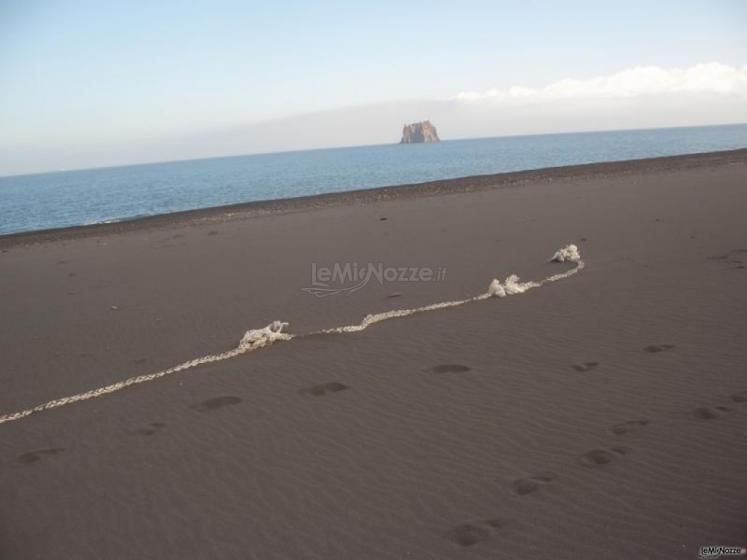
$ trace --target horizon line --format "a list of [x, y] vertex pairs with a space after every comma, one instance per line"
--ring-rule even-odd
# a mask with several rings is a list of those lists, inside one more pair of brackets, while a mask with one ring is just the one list
[[[410, 146], [418, 144], [401, 144], [397, 141], [392, 143], [341, 145], [291, 150], [283, 150], [237, 154], [217, 155], [183, 159], [152, 161], [145, 161], [123, 164], [52, 170], [26, 173], [14, 173], [7, 175], [0, 175], [0, 180], [23, 177], [92, 171], [156, 165], [163, 165], [260, 156], [278, 155], [333, 150], [380, 147], [389, 146]], [[747, 122], [736, 122], [732, 123], [720, 123], [700, 125], [681, 125], [658, 127], [645, 127], [598, 129], [576, 130], [557, 132], [522, 134], [512, 134], [470, 137], [463, 137], [440, 139], [439, 143], [475, 140], [485, 140], [503, 138], [515, 138], [545, 136], [557, 136], [579, 134], [586, 134], [656, 130], [665, 130], [741, 126], [747, 126]]]

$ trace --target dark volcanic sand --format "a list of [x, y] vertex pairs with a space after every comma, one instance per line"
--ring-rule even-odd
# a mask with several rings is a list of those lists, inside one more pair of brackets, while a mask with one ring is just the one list
[[[285, 319], [296, 333], [357, 322], [366, 314], [484, 293], [491, 278], [515, 273], [536, 280], [570, 267], [545, 262], [559, 246], [578, 243], [588, 267], [572, 278], [521, 295], [380, 323], [361, 333], [299, 339], [99, 398], [0, 425], [0, 559], [197, 559], [694, 558], [701, 544], [747, 545], [747, 151], [740, 151], [462, 179], [430, 185], [216, 209], [126, 223], [0, 238], [0, 414], [234, 347], [246, 329]], [[352, 294], [317, 298], [305, 293], [312, 263], [367, 262], [448, 269], [443, 282], [372, 283]]]

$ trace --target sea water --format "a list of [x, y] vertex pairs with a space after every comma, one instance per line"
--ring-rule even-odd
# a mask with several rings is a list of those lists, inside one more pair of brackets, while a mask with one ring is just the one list
[[380, 145], [229, 157], [6, 177], [0, 177], [0, 234], [97, 223], [242, 202], [276, 199], [477, 175], [569, 165], [725, 150], [747, 147], [747, 125], [717, 126], [537, 135], [444, 141], [438, 144]]

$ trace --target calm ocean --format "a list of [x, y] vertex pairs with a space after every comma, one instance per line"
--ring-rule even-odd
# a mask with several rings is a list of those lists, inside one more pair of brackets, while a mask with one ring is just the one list
[[103, 222], [241, 202], [274, 199], [475, 175], [567, 165], [743, 148], [747, 147], [747, 125], [722, 126], [543, 135], [448, 141], [433, 145], [384, 145], [243, 156], [9, 177], [0, 177], [0, 234]]

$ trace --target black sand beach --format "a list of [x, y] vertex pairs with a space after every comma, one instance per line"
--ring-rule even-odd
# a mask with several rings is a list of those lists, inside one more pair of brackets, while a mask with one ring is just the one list
[[[587, 266], [578, 275], [523, 294], [387, 321], [355, 334], [306, 337], [0, 425], [0, 558], [420, 559], [461, 558], [695, 558], [701, 544], [747, 545], [747, 275], [747, 150], [728, 152], [542, 170], [211, 209], [119, 223], [0, 237], [0, 415], [235, 347], [244, 332], [282, 319], [293, 334], [357, 323], [367, 314], [464, 298], [485, 292], [491, 280], [514, 273], [529, 281], [571, 269], [573, 265], [546, 262], [557, 248], [575, 242]], [[371, 282], [354, 293], [319, 298], [307, 293], [313, 265], [356, 262], [446, 270], [445, 278], [426, 282]]]

